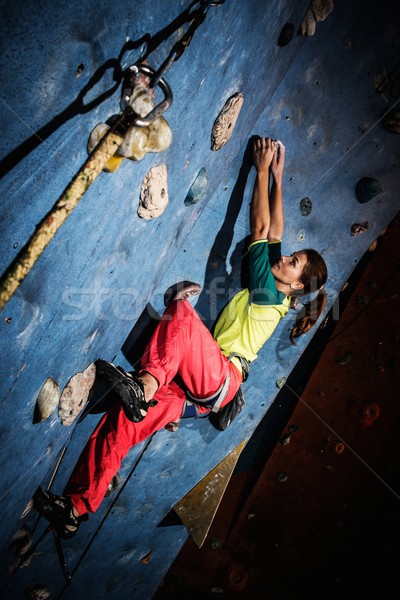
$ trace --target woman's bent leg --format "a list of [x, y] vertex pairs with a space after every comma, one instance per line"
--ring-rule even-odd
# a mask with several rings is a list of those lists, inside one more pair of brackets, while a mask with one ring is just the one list
[[157, 327], [145, 351], [141, 365], [141, 370], [148, 372], [156, 378], [161, 385], [169, 383], [178, 374], [183, 382], [194, 396], [200, 398], [205, 398], [216, 392], [222, 384], [229, 368], [229, 361], [221, 352], [220, 348], [191, 305], [187, 300], [179, 300], [171, 303]]

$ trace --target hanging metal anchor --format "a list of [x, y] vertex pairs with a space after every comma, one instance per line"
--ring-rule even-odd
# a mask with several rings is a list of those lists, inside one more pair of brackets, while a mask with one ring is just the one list
[[[155, 106], [154, 101], [154, 92], [151, 85], [156, 72], [148, 66], [143, 64], [135, 64], [128, 69], [124, 79], [121, 97], [121, 108], [123, 112], [131, 110], [135, 116], [125, 133], [123, 141], [113, 156], [104, 166], [104, 170], [108, 172], [114, 172], [120, 165], [125, 157], [136, 161], [141, 159], [148, 153], [161, 152], [167, 149], [172, 141], [172, 132], [166, 120], [162, 115], [172, 105], [173, 97], [171, 88], [163, 78], [159, 79], [158, 85], [164, 93], [164, 99]], [[104, 123], [98, 124], [91, 133], [88, 144], [88, 149], [90, 153], [111, 127], [116, 115]]]
[[[129, 158], [142, 158], [146, 152], [157, 152], [169, 145], [172, 138], [169, 127], [162, 115], [172, 103], [173, 97], [171, 89], [164, 79], [160, 79], [158, 85], [165, 93], [165, 98], [160, 104], [154, 107], [149, 103], [144, 103], [152, 109], [146, 114], [140, 114], [141, 110], [135, 111], [131, 104], [136, 105], [136, 100], [131, 102], [124, 100], [124, 108], [122, 113], [114, 117], [112, 123], [103, 134], [98, 136], [97, 142], [90, 145], [88, 158], [52, 208], [37, 226], [33, 235], [11, 264], [0, 280], [0, 309], [1, 311], [27, 275], [58, 230], [72, 212], [90, 186], [123, 144], [128, 145], [128, 153], [135, 149]], [[151, 68], [145, 65], [134, 65], [130, 69], [132, 76], [136, 76], [140, 72], [148, 76], [155, 73]], [[143, 132], [147, 138], [143, 140], [143, 147], [137, 142], [132, 142], [140, 127], [149, 128], [148, 132]]]

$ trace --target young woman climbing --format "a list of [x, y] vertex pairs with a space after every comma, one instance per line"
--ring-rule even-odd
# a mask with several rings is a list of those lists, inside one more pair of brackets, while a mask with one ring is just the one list
[[317, 291], [317, 296], [307, 305], [292, 329], [291, 340], [307, 332], [317, 320], [326, 300], [323, 288], [327, 275], [326, 263], [315, 250], [299, 250], [288, 256], [281, 256], [281, 240], [284, 226], [282, 183], [285, 155], [284, 145], [269, 138], [260, 138], [253, 143], [253, 159], [256, 175], [250, 207], [249, 287], [239, 292], [226, 306], [216, 324], [212, 336], [188, 300], [202, 290], [198, 284], [186, 282], [165, 297], [166, 310], [145, 350], [138, 373], [128, 373], [105, 360], [96, 361], [96, 374], [112, 384], [120, 399], [102, 418], [86, 445], [61, 496], [38, 489], [34, 497], [35, 506], [62, 539], [72, 537], [89, 512], [96, 511], [123, 459], [132, 447], [163, 427], [172, 428], [188, 413], [199, 416], [217, 414], [240, 398], [240, 385], [247, 376], [248, 367], [288, 311], [292, 296]]

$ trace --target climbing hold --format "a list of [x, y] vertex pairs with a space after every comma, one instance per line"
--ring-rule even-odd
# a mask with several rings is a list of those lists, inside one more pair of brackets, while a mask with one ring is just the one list
[[[162, 152], [168, 148], [172, 141], [172, 132], [165, 118], [161, 116], [146, 125], [139, 126], [133, 125], [128, 128], [120, 145], [117, 149], [115, 154], [109, 159], [105, 166], [104, 170], [108, 172], [114, 172], [121, 164], [125, 157], [135, 161], [141, 160], [148, 153]], [[129, 104], [138, 117], [143, 118], [153, 110], [154, 106], [153, 96], [154, 92], [145, 85], [141, 83], [136, 85], [129, 100]], [[94, 128], [89, 138], [88, 145], [88, 151], [90, 154], [118, 117], [115, 115], [109, 119], [107, 123], [100, 123]]]
[[10, 545], [10, 548], [15, 547], [15, 556], [23, 556], [29, 550], [32, 545], [33, 537], [31, 529], [25, 525], [16, 532]]
[[343, 453], [345, 449], [345, 447], [344, 443], [340, 442], [336, 444], [335, 449], [335, 453], [339, 455]]
[[[162, 115], [148, 124], [139, 126], [133, 125], [127, 132], [121, 145], [118, 150], [118, 154], [134, 160], [140, 160], [147, 152], [161, 152], [167, 149], [170, 145], [172, 141], [172, 132], [167, 122]], [[134, 88], [127, 102], [133, 110], [136, 115], [142, 118], [146, 117], [154, 108], [154, 90], [150, 88], [144, 83], [143, 79], [139, 79]]]
[[292, 40], [294, 33], [294, 25], [291, 23], [286, 23], [283, 27], [280, 33], [278, 40], [278, 46], [286, 46]]
[[300, 209], [301, 215], [306, 216], [307, 216], [311, 213], [312, 209], [312, 203], [310, 199], [311, 198], [305, 197], [300, 202]]
[[221, 577], [222, 589], [229, 592], [231, 591], [237, 593], [242, 592], [245, 588], [247, 584], [249, 577], [248, 573], [244, 566], [239, 562], [235, 559], [230, 559], [228, 563], [223, 566]]
[[25, 591], [27, 595], [28, 596], [34, 600], [47, 600], [50, 596], [50, 590], [45, 586], [38, 583], [37, 583], [30, 585], [25, 588]]
[[374, 178], [368, 177], [362, 177], [358, 182], [355, 189], [356, 197], [360, 203], [365, 203], [369, 201], [381, 192], [382, 192], [383, 188], [378, 180]]
[[395, 133], [400, 133], [400, 110], [392, 110], [382, 119], [382, 124], [386, 130]]
[[365, 221], [361, 223], [356, 223], [352, 224], [351, 229], [351, 236], [359, 235], [359, 234], [368, 230], [369, 225], [368, 221]]
[[34, 502], [33, 499], [34, 498], [31, 498], [24, 509], [20, 516], [20, 519], [22, 519], [30, 512], [33, 507]]
[[212, 537], [210, 541], [210, 548], [213, 550], [215, 550], [219, 548], [220, 546], [220, 541], [218, 538]]
[[116, 473], [108, 486], [105, 496], [106, 497], [110, 496], [119, 486], [121, 482], [121, 479], [119, 473]]
[[60, 400], [58, 412], [58, 415], [63, 425], [68, 426], [72, 423], [84, 407], [87, 402], [91, 388], [93, 387], [96, 375], [96, 367], [94, 363], [90, 363], [88, 367], [83, 372], [79, 372], [72, 376], [63, 390]]
[[240, 92], [238, 92], [230, 97], [225, 104], [214, 123], [211, 136], [211, 149], [216, 151], [228, 142], [231, 136], [244, 101], [244, 95]]
[[279, 482], [283, 482], [287, 481], [288, 477], [287, 473], [283, 471], [281, 471], [277, 473], [277, 479]]
[[139, 217], [147, 220], [155, 218], [159, 216], [164, 212], [169, 200], [168, 192], [167, 169], [166, 165], [160, 165], [151, 168], [143, 180], [141, 188], [138, 212]]
[[375, 250], [378, 244], [378, 242], [376, 239], [370, 246], [368, 249], [369, 253], [370, 252], [376, 251]]
[[330, 14], [333, 9], [333, 0], [311, 0], [311, 2], [304, 18], [300, 26], [299, 32], [301, 35], [310, 36], [314, 35], [316, 26], [316, 22], [322, 22]]
[[351, 351], [347, 351], [346, 353], [336, 360], [335, 361], [337, 364], [344, 365], [348, 364], [351, 361], [352, 357], [352, 353]]
[[37, 399], [34, 412], [33, 423], [39, 423], [45, 420], [52, 414], [59, 402], [60, 398], [60, 390], [58, 384], [52, 378], [48, 378], [42, 387]]
[[141, 564], [148, 564], [150, 561], [152, 557], [152, 551], [150, 551], [144, 555], [140, 560]]
[[291, 440], [291, 436], [292, 435], [288, 434], [284, 436], [280, 439], [280, 444], [284, 446], [289, 444]]
[[287, 46], [292, 40], [294, 32], [294, 27], [293, 23], [285, 23], [279, 35], [278, 42], [278, 46]]
[[283, 377], [278, 378], [278, 380], [276, 382], [276, 386], [280, 389], [284, 386], [287, 380], [287, 378], [283, 376]]
[[366, 295], [362, 294], [358, 294], [356, 297], [356, 301], [358, 305], [362, 306], [366, 306], [369, 302], [369, 297]]
[[349, 410], [349, 416], [356, 424], [366, 428], [371, 426], [376, 419], [380, 417], [380, 409], [378, 405], [374, 403], [365, 401], [356, 401], [350, 403]]
[[198, 202], [204, 197], [206, 190], [208, 182], [208, 178], [206, 170], [203, 166], [199, 172], [196, 178], [188, 192], [186, 197], [184, 201], [185, 205], [189, 206]]

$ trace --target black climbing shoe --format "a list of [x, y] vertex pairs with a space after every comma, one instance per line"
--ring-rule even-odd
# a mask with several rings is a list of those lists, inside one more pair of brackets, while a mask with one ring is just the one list
[[164, 295], [164, 304], [167, 308], [173, 301], [183, 299], [188, 300], [190, 297], [198, 295], [202, 289], [200, 285], [186, 280], [175, 284], [169, 287], [166, 291]]
[[143, 382], [135, 375], [127, 372], [121, 367], [117, 367], [109, 362], [100, 359], [96, 361], [96, 372], [98, 376], [104, 379], [112, 384], [112, 389], [119, 397], [122, 407], [127, 418], [133, 422], [139, 422], [143, 420], [147, 414], [148, 409], [158, 404], [157, 400], [145, 401]]
[[86, 514], [79, 517], [74, 516], [71, 502], [68, 498], [56, 495], [39, 487], [33, 496], [34, 506], [38, 512], [48, 520], [53, 530], [57, 533], [60, 538], [69, 539], [75, 535], [79, 527], [80, 523], [88, 518]]

